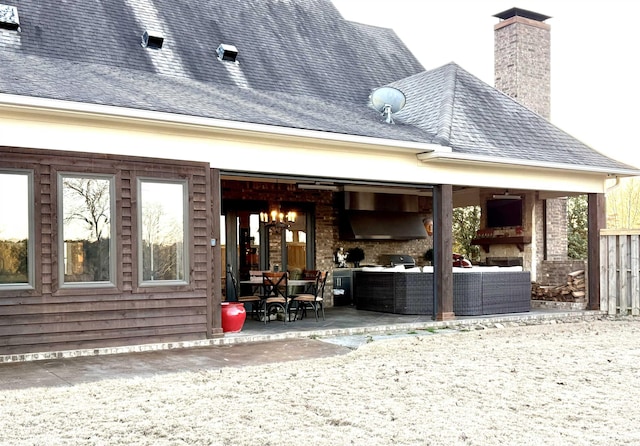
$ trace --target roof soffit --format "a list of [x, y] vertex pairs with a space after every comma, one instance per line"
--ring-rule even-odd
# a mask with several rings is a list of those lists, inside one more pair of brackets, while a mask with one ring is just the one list
[[11, 95], [0, 94], [0, 115], [5, 114], [14, 119], [18, 116], [26, 120], [53, 122], [76, 125], [85, 122], [95, 125], [103, 125], [114, 128], [137, 128], [142, 131], [150, 129], [155, 132], [174, 133], [190, 136], [227, 139], [262, 144], [273, 144], [285, 147], [300, 147], [301, 143], [308, 147], [342, 147], [349, 151], [358, 148], [387, 152], [426, 153], [450, 149], [434, 144], [328, 132], [225, 120], [117, 107]]
[[518, 167], [526, 169], [536, 169], [550, 171], [568, 171], [590, 173], [602, 175], [609, 177], [622, 176], [640, 176], [640, 170], [631, 167], [625, 168], [587, 166], [558, 162], [550, 162], [544, 163], [537, 161], [531, 161], [515, 158], [498, 158], [490, 156], [472, 155], [452, 152], [448, 153], [444, 152], [419, 153], [416, 158], [423, 163], [462, 163], [472, 165], [487, 165], [507, 167]]

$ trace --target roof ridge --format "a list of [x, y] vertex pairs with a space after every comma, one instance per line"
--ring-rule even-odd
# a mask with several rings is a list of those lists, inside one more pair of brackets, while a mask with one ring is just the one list
[[457, 82], [457, 75], [459, 66], [452, 62], [443, 66], [445, 73], [445, 79], [443, 83], [443, 89], [442, 100], [440, 104], [438, 118], [436, 133], [433, 142], [441, 145], [450, 146], [451, 131], [453, 120], [453, 114], [455, 98], [455, 93]]

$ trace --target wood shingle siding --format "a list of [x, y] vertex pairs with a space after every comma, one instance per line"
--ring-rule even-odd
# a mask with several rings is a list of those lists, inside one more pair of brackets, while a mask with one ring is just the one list
[[[29, 170], [33, 172], [34, 220], [35, 268], [33, 290], [0, 290], [0, 354], [9, 354], [129, 345], [202, 339], [222, 334], [221, 328], [212, 324], [212, 287], [211, 209], [212, 197], [210, 168], [207, 163], [187, 162], [41, 150], [0, 147], [0, 168]], [[115, 271], [112, 284], [62, 287], [59, 282], [59, 227], [57, 178], [60, 172], [68, 174], [108, 174], [114, 178], [115, 192]], [[186, 181], [188, 189], [188, 220], [189, 269], [186, 273], [186, 284], [139, 286], [138, 261], [137, 178]]]

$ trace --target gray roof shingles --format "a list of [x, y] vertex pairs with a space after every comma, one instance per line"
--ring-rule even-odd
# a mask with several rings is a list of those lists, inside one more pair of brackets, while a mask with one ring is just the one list
[[[630, 168], [602, 155], [563, 132], [539, 116], [452, 63], [427, 72], [392, 30], [345, 21], [329, 0], [126, 0], [52, 3], [39, 0], [4, 0], [5, 4], [18, 6], [21, 22], [20, 44], [10, 44], [0, 35], [0, 92], [270, 125], [450, 146], [456, 152], [548, 162], [561, 162], [607, 168]], [[372, 89], [385, 85], [395, 86], [407, 95], [407, 106], [395, 117], [396, 125], [388, 125], [367, 102]], [[160, 27], [166, 42], [161, 50], [145, 49], [139, 43], [144, 29]], [[237, 46], [239, 64], [232, 70], [216, 58], [215, 51], [220, 42]], [[247, 85], [237, 85], [230, 72], [240, 71]], [[0, 34], [16, 32], [1, 29]]]
[[454, 152], [503, 158], [509, 158], [549, 163], [571, 164], [583, 166], [597, 166], [621, 169], [634, 169], [629, 166], [604, 156], [556, 127], [539, 115], [469, 73], [453, 62], [440, 68], [420, 73], [397, 81], [390, 85], [406, 93], [408, 105], [396, 115], [396, 121], [417, 126], [435, 134], [434, 142], [451, 147]]

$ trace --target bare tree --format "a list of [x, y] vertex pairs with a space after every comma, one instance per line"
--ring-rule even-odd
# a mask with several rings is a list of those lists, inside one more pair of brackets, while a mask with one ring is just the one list
[[629, 229], [640, 228], [640, 178], [635, 177], [621, 180], [621, 184], [609, 192], [606, 197], [607, 209], [607, 227], [613, 229]]
[[179, 223], [166, 212], [162, 204], [157, 202], [150, 202], [142, 207], [142, 222], [143, 244], [143, 276], [144, 280], [168, 280], [175, 279], [179, 274], [178, 258], [176, 254], [182, 245], [182, 229]]
[[68, 177], [63, 180], [64, 192], [64, 196], [71, 201], [65, 204], [65, 222], [69, 222], [73, 220], [78, 220], [85, 223], [87, 228], [95, 241], [100, 241], [103, 237], [103, 232], [108, 226], [110, 222], [110, 181], [101, 179]]
[[[109, 245], [111, 216], [110, 181], [106, 179], [77, 177], [67, 177], [63, 178], [64, 228], [65, 243], [70, 243], [69, 246], [84, 253], [78, 261], [72, 260], [73, 270], [67, 272], [68, 280], [73, 281], [105, 281], [110, 279], [110, 266]], [[78, 222], [83, 228], [73, 226], [74, 222]]]

